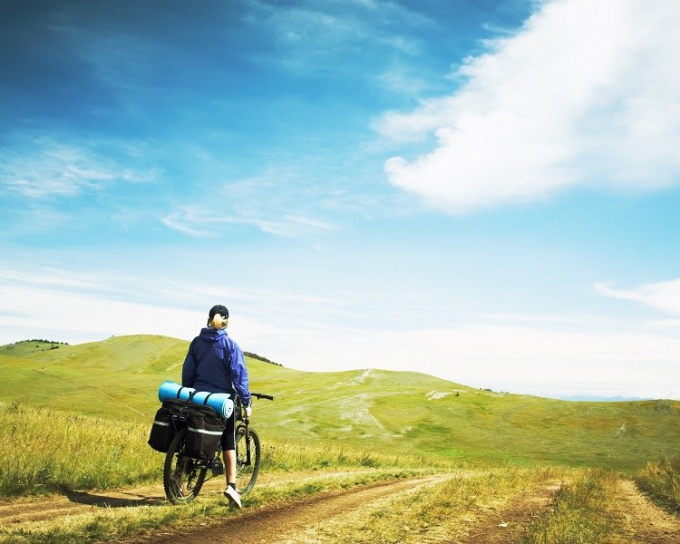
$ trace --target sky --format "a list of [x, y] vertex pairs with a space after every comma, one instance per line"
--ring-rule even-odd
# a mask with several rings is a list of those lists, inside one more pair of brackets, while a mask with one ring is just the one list
[[678, 67], [680, 4], [673, 0], [171, 0], [1, 0], [0, 5], [0, 345], [33, 338], [79, 344], [123, 335], [158, 334], [189, 341], [200, 331], [213, 304], [226, 304], [231, 314], [228, 332], [242, 348], [294, 369], [325, 372], [370, 368], [422, 372], [472, 387], [555, 398], [582, 395], [680, 399], [680, 72]]

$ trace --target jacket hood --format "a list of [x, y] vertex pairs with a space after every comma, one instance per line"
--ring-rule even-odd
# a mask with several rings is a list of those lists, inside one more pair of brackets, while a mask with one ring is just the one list
[[210, 327], [206, 327], [202, 329], [201, 328], [200, 337], [203, 341], [210, 342], [216, 342], [222, 337], [226, 336], [226, 332], [220, 329], [216, 330]]

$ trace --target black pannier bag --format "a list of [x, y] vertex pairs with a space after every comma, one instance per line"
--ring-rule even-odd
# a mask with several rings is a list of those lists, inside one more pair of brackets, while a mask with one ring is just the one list
[[185, 411], [186, 419], [185, 454], [189, 457], [198, 459], [211, 460], [219, 446], [221, 437], [226, 427], [224, 420], [220, 417], [214, 409], [210, 407], [201, 405], [189, 405]]
[[178, 418], [186, 408], [188, 402], [177, 399], [169, 399], [164, 401], [155, 416], [150, 433], [148, 444], [155, 450], [164, 453], [168, 451], [169, 446], [175, 435], [178, 427], [181, 423]]

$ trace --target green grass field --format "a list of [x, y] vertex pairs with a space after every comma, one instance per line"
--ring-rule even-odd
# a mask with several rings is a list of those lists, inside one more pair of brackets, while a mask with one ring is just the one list
[[[616, 403], [575, 403], [479, 390], [416, 373], [364, 370], [336, 373], [299, 372], [249, 356], [251, 390], [275, 395], [275, 402], [257, 401], [252, 422], [263, 442], [262, 472], [284, 477], [276, 486], [259, 485], [247, 499], [247, 507], [295, 502], [302, 496], [435, 473], [440, 482], [409, 498], [379, 505], [348, 524], [325, 527], [332, 542], [420, 542], [420, 531], [464, 535], [470, 523], [487, 516], [490, 505], [508, 504], [534, 486], [552, 481], [562, 482], [551, 508], [524, 529], [521, 544], [553, 542], [602, 542], [625, 526], [625, 510], [617, 491], [618, 479], [627, 474], [658, 503], [677, 513], [680, 502], [680, 463], [676, 454], [680, 440], [679, 402], [665, 400]], [[158, 336], [132, 336], [73, 346], [35, 340], [0, 347], [1, 412], [0, 441], [0, 497], [24, 502], [37, 495], [67, 496], [73, 491], [118, 489], [130, 486], [161, 483], [163, 454], [152, 451], [145, 442], [158, 405], [157, 390], [164, 380], [178, 381], [188, 342]], [[59, 516], [25, 524], [7, 524], [0, 527], [0, 542], [65, 544], [108, 541], [175, 527], [202, 525], [231, 514], [221, 494], [207, 494], [185, 509], [163, 504], [92, 512], [65, 521]]]
[[[614, 403], [570, 402], [479, 390], [418, 373], [363, 370], [333, 373], [300, 372], [248, 357], [251, 390], [275, 395], [276, 401], [256, 401], [253, 421], [264, 440], [311, 445], [330, 444], [370, 451], [388, 451], [401, 455], [425, 455], [459, 463], [532, 465], [539, 464], [608, 468], [632, 473], [653, 460], [674, 455], [680, 442], [680, 402], [664, 400]], [[110, 419], [149, 425], [158, 406], [157, 389], [164, 380], [180, 381], [181, 366], [189, 343], [163, 336], [140, 336], [113, 337], [104, 341], [72, 346], [40, 342], [24, 342], [0, 348], [0, 379], [4, 385], [0, 401]]]

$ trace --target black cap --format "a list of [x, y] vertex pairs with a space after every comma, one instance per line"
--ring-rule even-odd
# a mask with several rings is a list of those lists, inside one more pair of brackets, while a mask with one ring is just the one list
[[215, 305], [210, 309], [209, 314], [209, 320], [213, 320], [211, 319], [217, 314], [223, 315], [222, 316], [226, 319], [230, 318], [229, 317], [229, 312], [225, 305]]

